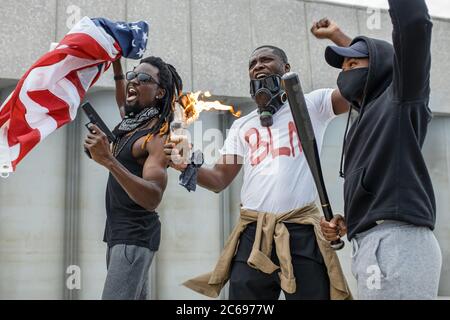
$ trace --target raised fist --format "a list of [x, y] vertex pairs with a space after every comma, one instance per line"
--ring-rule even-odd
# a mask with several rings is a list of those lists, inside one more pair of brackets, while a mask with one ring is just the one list
[[321, 39], [331, 39], [336, 33], [340, 32], [340, 29], [338, 25], [333, 21], [327, 18], [324, 18], [317, 22], [314, 22], [312, 28], [311, 27], [311, 32], [316, 38]]

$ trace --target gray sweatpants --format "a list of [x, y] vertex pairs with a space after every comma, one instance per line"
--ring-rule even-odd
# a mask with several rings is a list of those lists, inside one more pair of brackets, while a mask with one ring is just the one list
[[102, 300], [146, 300], [148, 297], [148, 287], [149, 269], [155, 253], [147, 248], [133, 245], [129, 245], [119, 244], [107, 249], [107, 267], [108, 271], [102, 296]]
[[442, 257], [439, 245], [432, 231], [428, 228], [415, 226], [407, 223], [396, 221], [384, 221], [384, 222], [365, 232], [356, 235], [352, 240], [353, 249], [352, 256], [352, 273], [357, 278], [358, 294], [358, 299], [365, 300], [401, 300], [424, 299], [436, 299], [437, 297], [442, 261]]

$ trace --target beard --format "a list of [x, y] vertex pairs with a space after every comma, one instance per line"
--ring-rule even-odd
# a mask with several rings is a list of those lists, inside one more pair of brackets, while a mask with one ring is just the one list
[[136, 115], [140, 113], [145, 107], [146, 106], [142, 106], [139, 102], [135, 102], [137, 103], [131, 104], [126, 103], [124, 107], [125, 111], [125, 114], [128, 116]]
[[137, 100], [130, 103], [132, 104], [126, 103], [124, 104], [125, 115], [129, 117], [133, 117], [137, 115], [147, 108], [156, 108], [161, 111], [161, 106], [159, 105], [157, 101], [148, 105], [144, 105], [142, 104]]

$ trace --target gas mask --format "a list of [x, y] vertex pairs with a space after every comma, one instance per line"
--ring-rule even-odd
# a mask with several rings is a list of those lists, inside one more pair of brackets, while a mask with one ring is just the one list
[[255, 79], [250, 81], [250, 93], [252, 97], [258, 105], [258, 112], [260, 116], [261, 125], [264, 127], [269, 127], [273, 125], [273, 115], [284, 105], [287, 100], [287, 96], [281, 85], [281, 77], [278, 75], [272, 75], [261, 79]]

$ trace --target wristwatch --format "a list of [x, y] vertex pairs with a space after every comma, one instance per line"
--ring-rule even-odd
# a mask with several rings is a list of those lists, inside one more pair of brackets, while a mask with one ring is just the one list
[[124, 80], [124, 75], [122, 74], [120, 75], [115, 75], [114, 78], [115, 81]]

